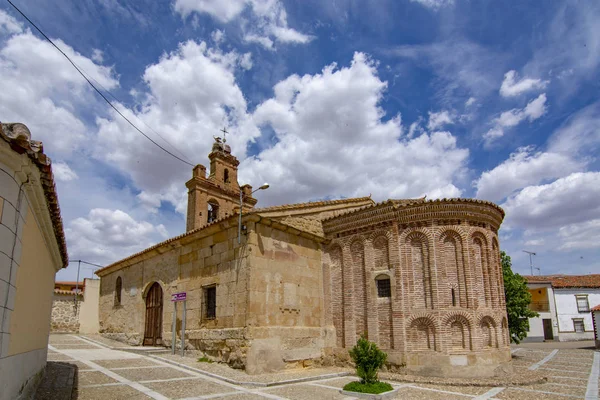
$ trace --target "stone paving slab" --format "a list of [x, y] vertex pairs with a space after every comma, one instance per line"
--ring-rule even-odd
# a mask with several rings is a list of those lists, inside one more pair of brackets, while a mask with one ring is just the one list
[[495, 396], [494, 398], [498, 399], [515, 400], [556, 400], [565, 400], [571, 398], [581, 398], [581, 396], [576, 396], [570, 397], [567, 395], [552, 394], [539, 392], [531, 392], [520, 390], [513, 388], [508, 388], [503, 391]]
[[145, 386], [169, 398], [173, 398], [177, 399], [189, 397], [211, 395], [211, 394], [224, 393], [236, 391], [230, 387], [199, 379], [193, 380], [172, 381], [166, 382], [144, 383]]
[[80, 342], [80, 344], [68, 344], [62, 343], [56, 344], [52, 344], [53, 347], [60, 350], [65, 349], [99, 349], [99, 346]]
[[487, 387], [483, 386], [451, 386], [451, 387], [444, 385], [420, 384], [419, 383], [419, 387], [448, 391], [453, 392], [459, 394], [463, 394], [477, 396], [481, 395], [487, 392], [492, 388], [491, 386]]
[[101, 372], [97, 371], [83, 372], [85, 371], [79, 371], [78, 375], [80, 380], [78, 381], [79, 387], [87, 385], [92, 385], [112, 383], [117, 383], [118, 381], [108, 376]]
[[306, 384], [296, 384], [298, 385], [293, 385], [281, 387], [274, 387], [266, 389], [260, 391], [292, 400], [304, 400], [308, 399], [313, 400], [329, 399], [334, 400], [342, 400], [348, 397], [341, 394], [338, 389], [332, 389]]
[[110, 369], [115, 368], [129, 367], [133, 367], [160, 366], [159, 364], [151, 359], [145, 358], [141, 358], [127, 359], [121, 359], [99, 360], [95, 360], [94, 362], [99, 365], [106, 368]]
[[136, 354], [107, 349], [62, 349], [66, 355], [72, 357], [90, 361], [101, 360], [131, 359], [136, 358], [140, 358], [141, 356]]
[[88, 388], [79, 388], [77, 395], [76, 400], [139, 400], [150, 399], [152, 398], [126, 385], [119, 386], [112, 386]]
[[468, 396], [450, 393], [437, 392], [426, 390], [428, 391], [420, 390], [415, 388], [409, 387], [400, 388], [395, 397], [391, 399], [398, 400], [404, 400], [408, 399], [417, 400], [464, 400], [468, 398], [473, 398], [470, 396]]
[[158, 368], [131, 369], [125, 370], [115, 370], [114, 372], [127, 379], [134, 381], [146, 381], [164, 379], [192, 377], [192, 374], [177, 370], [172, 368], [166, 367], [157, 366]]
[[34, 399], [37, 400], [66, 400], [77, 399], [74, 396], [73, 390], [77, 376], [77, 367], [71, 364], [59, 362], [48, 362], [45, 369], [45, 373], [37, 389]]

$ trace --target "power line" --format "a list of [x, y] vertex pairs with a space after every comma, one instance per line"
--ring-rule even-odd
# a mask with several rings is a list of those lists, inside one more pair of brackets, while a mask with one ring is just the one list
[[11, 0], [6, 1], [16, 10], [54, 47], [65, 57], [78, 72], [87, 82], [104, 100], [114, 110], [136, 130], [155, 145], [168, 154], [182, 162], [193, 167], [193, 164], [179, 157], [163, 147], [151, 138], [130, 121], [126, 116], [122, 114], [102, 92], [94, 85], [74, 62], [32, 21], [15, 5], [13, 4]]

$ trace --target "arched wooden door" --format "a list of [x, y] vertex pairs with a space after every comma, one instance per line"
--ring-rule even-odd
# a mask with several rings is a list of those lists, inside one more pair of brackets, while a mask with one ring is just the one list
[[162, 344], [162, 319], [163, 297], [162, 289], [156, 281], [148, 291], [146, 298], [146, 308], [145, 329], [143, 345], [148, 345], [153, 346]]

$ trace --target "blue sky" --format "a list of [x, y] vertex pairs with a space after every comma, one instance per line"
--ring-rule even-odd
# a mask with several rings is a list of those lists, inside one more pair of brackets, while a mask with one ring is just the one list
[[[372, 1], [190, 0], [152, 1], [94, 0], [43, 2], [15, 0], [16, 4], [50, 36], [90, 76], [117, 99], [117, 107], [157, 142], [193, 164], [206, 164], [213, 136], [226, 125], [233, 152], [240, 160], [240, 183], [260, 184], [268, 180], [272, 188], [259, 194], [259, 206], [323, 199], [371, 195], [376, 200], [417, 197], [477, 197], [498, 203], [508, 212], [500, 234], [502, 247], [513, 257], [515, 271], [527, 274], [530, 260], [522, 250], [536, 251], [534, 262], [545, 273], [587, 273], [600, 271], [600, 95], [600, 5], [597, 1], [545, 2], [441, 0]], [[186, 182], [192, 168], [164, 154], [110, 110], [58, 52], [40, 38], [7, 3], [0, 4], [0, 120], [25, 122], [53, 160], [71, 259], [107, 264], [185, 230]], [[75, 279], [74, 265], [58, 273], [58, 279]]]

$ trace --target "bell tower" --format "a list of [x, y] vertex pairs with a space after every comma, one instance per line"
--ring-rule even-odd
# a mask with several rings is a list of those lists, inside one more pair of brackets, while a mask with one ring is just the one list
[[239, 161], [232, 155], [230, 146], [225, 143], [225, 139], [214, 137], [215, 141], [209, 154], [210, 164], [210, 171], [207, 178], [206, 173], [206, 167], [199, 164], [193, 168], [193, 176], [186, 184], [188, 191], [188, 202], [186, 231], [190, 231], [204, 226], [214, 221], [234, 214], [238, 212], [240, 201], [240, 191], [243, 195], [243, 211], [248, 211], [256, 205], [257, 200], [251, 196], [252, 188], [249, 184], [240, 187], [237, 178]]

